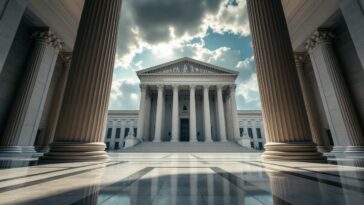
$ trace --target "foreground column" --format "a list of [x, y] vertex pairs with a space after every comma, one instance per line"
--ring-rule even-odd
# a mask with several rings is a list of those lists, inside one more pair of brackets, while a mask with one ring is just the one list
[[240, 140], [240, 132], [239, 125], [238, 114], [236, 100], [236, 85], [234, 84], [229, 86], [230, 90], [230, 98], [231, 106], [232, 112], [231, 110], [232, 118], [233, 127], [234, 139], [238, 140], [239, 138]]
[[49, 150], [49, 144], [53, 141], [57, 124], [60, 112], [64, 94], [65, 89], [67, 81], [72, 57], [72, 53], [62, 53], [61, 56], [63, 63], [63, 67], [62, 73], [59, 80], [57, 84], [56, 93], [53, 100], [52, 99], [51, 111], [49, 114], [49, 120], [44, 137], [40, 143], [38, 145], [37, 151], [40, 152], [48, 152]]
[[332, 40], [333, 34], [327, 31], [322, 30], [314, 33], [311, 38], [307, 43], [307, 48], [309, 51], [310, 57], [312, 62], [320, 93], [324, 106], [326, 115], [335, 144], [334, 150], [351, 152], [364, 151], [364, 138], [362, 130], [351, 99], [352, 98], [347, 87], [338, 62], [334, 49]]
[[222, 91], [222, 85], [217, 85], [217, 95], [218, 111], [218, 115], [219, 129], [219, 133], [220, 141], [227, 141], [226, 136], [226, 132], [225, 119], [223, 106]]
[[204, 112], [204, 127], [205, 141], [208, 142], [212, 142], [211, 129], [210, 113], [209, 96], [209, 85], [203, 85], [203, 94]]
[[330, 147], [326, 146], [325, 143], [324, 138], [323, 140], [324, 135], [322, 132], [322, 128], [319, 116], [319, 113], [317, 108], [314, 103], [314, 99], [312, 91], [307, 78], [304, 72], [304, 63], [306, 55], [305, 53], [295, 53], [294, 57], [295, 57], [296, 68], [298, 73], [299, 80], [304, 100], [306, 111], [308, 118], [311, 132], [313, 140], [317, 145], [317, 149], [321, 152], [328, 152], [330, 151]]
[[121, 6], [122, 0], [86, 0], [84, 6], [74, 48], [74, 52], [60, 116], [55, 135], [55, 140], [50, 147], [50, 152], [41, 157], [42, 160], [69, 161], [82, 161], [105, 160], [108, 158], [105, 151], [105, 145], [103, 139], [105, 135], [105, 131], [110, 91], [114, 66], [118, 26], [120, 17]]
[[154, 137], [154, 141], [152, 142], [161, 142], [162, 128], [162, 123], [163, 105], [163, 99], [164, 87], [163, 85], [159, 85], [157, 86], [158, 90], [157, 107], [156, 114], [155, 131]]
[[267, 142], [265, 146], [266, 150], [263, 156], [263, 160], [303, 160], [312, 161], [323, 160], [322, 154], [316, 151], [316, 146], [312, 140], [306, 113], [293, 57], [293, 53], [289, 35], [281, 2], [280, 0], [247, 0], [247, 4], [253, 41], [255, 57], [257, 66], [257, 75], [259, 86], [262, 106], [263, 116], [265, 122], [266, 136]]
[[137, 139], [141, 141], [142, 141], [144, 131], [145, 117], [146, 98], [147, 85], [140, 85], [141, 91], [141, 97], [139, 113], [138, 119], [137, 130]]
[[179, 114], [179, 94], [179, 89], [178, 85], [173, 85], [173, 98], [172, 115], [172, 137], [171, 141], [173, 142], [177, 142], [179, 138], [178, 130]]
[[196, 119], [196, 109], [195, 94], [195, 90], [196, 86], [195, 85], [191, 85], [190, 88], [190, 142], [197, 142], [197, 136]]
[[14, 102], [4, 131], [0, 141], [0, 151], [13, 151], [17, 152], [24, 151], [34, 151], [34, 144], [47, 95], [57, 58], [62, 45], [55, 35], [55, 34], [49, 31], [37, 32], [34, 34], [35, 40], [35, 44], [27, 65], [26, 71], [19, 88]]

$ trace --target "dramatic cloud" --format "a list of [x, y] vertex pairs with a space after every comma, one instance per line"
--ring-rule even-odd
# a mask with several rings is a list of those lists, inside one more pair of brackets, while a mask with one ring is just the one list
[[[227, 0], [183, 0], [179, 1], [163, 0], [125, 0], [123, 4], [114, 74], [109, 109], [138, 109], [140, 96], [139, 81], [134, 71], [186, 56], [240, 72], [237, 82], [238, 86], [237, 91], [238, 109], [259, 109], [260, 105], [255, 72], [255, 64], [253, 56], [246, 58], [251, 55], [251, 47], [249, 37], [250, 33], [245, 1]], [[212, 36], [207, 46], [204, 39], [209, 38], [211, 34], [217, 34], [228, 40], [233, 36], [237, 36], [234, 42], [240, 37], [248, 40], [238, 41], [242, 48], [237, 48], [233, 42], [226, 46], [219, 40], [214, 40]], [[211, 42], [217, 44], [212, 47]]]
[[136, 54], [141, 52], [145, 49], [158, 50], [167, 50], [171, 47], [177, 47], [184, 43], [196, 38], [201, 38], [205, 37], [209, 28], [214, 32], [221, 33], [227, 32], [245, 36], [250, 34], [245, 1], [217, 0], [185, 0], [181, 1], [161, 0], [131, 0], [123, 2], [122, 14], [118, 42], [118, 49], [116, 59], [116, 66], [128, 67]]

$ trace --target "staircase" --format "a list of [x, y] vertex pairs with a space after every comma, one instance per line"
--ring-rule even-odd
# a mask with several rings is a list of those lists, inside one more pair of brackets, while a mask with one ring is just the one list
[[194, 152], [197, 153], [226, 153], [249, 152], [259, 152], [253, 149], [243, 147], [234, 142], [199, 142], [195, 143], [183, 142], [163, 142], [159, 143], [147, 142], [143, 142], [133, 147], [116, 151], [119, 152], [131, 152], [133, 153], [138, 152], [142, 153], [143, 152], [163, 152], [188, 153]]

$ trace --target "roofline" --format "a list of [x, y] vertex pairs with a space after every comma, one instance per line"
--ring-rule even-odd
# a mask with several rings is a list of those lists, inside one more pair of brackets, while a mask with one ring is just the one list
[[185, 60], [193, 62], [197, 64], [201, 64], [205, 66], [215, 68], [215, 69], [231, 73], [231, 75], [234, 74], [238, 75], [239, 73], [240, 72], [236, 71], [218, 66], [208, 63], [207, 63], [197, 60], [188, 57], [184, 57], [171, 61], [167, 62], [157, 65], [147, 68], [137, 71], [136, 72], [138, 76], [146, 72], [163, 67], [174, 64], [180, 62], [184, 61]]

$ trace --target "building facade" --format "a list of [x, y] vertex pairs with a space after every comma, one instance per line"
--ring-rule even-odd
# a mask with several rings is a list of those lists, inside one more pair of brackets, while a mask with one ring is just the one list
[[[105, 137], [105, 143], [108, 151], [124, 149], [125, 143], [125, 139], [129, 136], [136, 137], [138, 131], [136, 127], [138, 123], [138, 118], [139, 110], [110, 110], [108, 114], [108, 120]], [[248, 139], [248, 142], [246, 146], [252, 148], [252, 149], [263, 150], [265, 141], [262, 115], [260, 110], [238, 110], [239, 130], [240, 139], [244, 137]]]
[[[105, 138], [106, 146], [111, 149], [117, 149], [129, 147], [128, 140], [140, 141], [165, 142], [221, 142], [232, 141], [237, 142], [244, 146], [263, 150], [264, 136], [262, 127], [262, 114], [258, 111], [237, 111], [235, 91], [236, 87], [235, 82], [238, 72], [186, 57], [149, 68], [137, 71], [140, 82], [141, 94], [140, 111], [109, 111], [108, 126]], [[245, 135], [245, 144], [241, 142]]]

